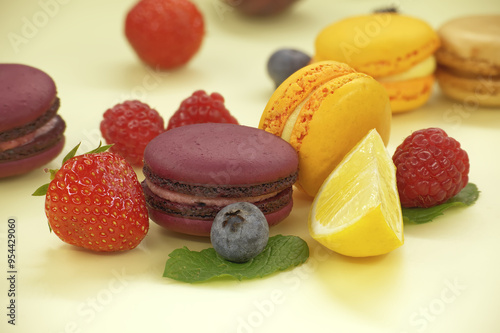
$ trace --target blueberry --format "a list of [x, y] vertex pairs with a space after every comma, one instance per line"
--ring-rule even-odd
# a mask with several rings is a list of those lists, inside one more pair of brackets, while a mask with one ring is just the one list
[[216, 252], [223, 258], [230, 261], [240, 263], [246, 262], [253, 258], [263, 251], [267, 244], [269, 237], [269, 226], [265, 217], [258, 207], [248, 202], [241, 202], [230, 204], [219, 211], [214, 220], [211, 229], [211, 239], [212, 245]]
[[267, 69], [268, 73], [271, 78], [275, 83], [277, 87], [292, 74], [303, 67], [309, 64], [311, 57], [304, 52], [293, 49], [280, 49], [272, 54], [268, 61], [267, 65]]
[[384, 7], [376, 9], [372, 12], [377, 13], [398, 13], [398, 8], [395, 6], [391, 6], [387, 7]]

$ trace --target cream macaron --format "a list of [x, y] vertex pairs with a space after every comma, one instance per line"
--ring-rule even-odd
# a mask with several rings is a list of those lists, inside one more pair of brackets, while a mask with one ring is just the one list
[[477, 105], [489, 107], [500, 106], [500, 15], [477, 15], [456, 18], [445, 23], [437, 30], [442, 41], [442, 45], [436, 54], [438, 64], [437, 79], [443, 93], [453, 99], [472, 105]]

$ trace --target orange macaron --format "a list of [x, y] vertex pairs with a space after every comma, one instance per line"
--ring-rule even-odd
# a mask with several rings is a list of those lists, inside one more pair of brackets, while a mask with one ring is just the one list
[[299, 70], [286, 79], [275, 91], [269, 100], [260, 119], [259, 128], [278, 136], [289, 142], [298, 153], [299, 161], [299, 172], [296, 186], [310, 196], [315, 196], [323, 182], [342, 159], [372, 128], [377, 130], [387, 145], [389, 139], [391, 120], [390, 102], [384, 87], [369, 75], [358, 72], [346, 64], [333, 61], [325, 61], [311, 64]]
[[386, 89], [390, 99], [393, 114], [414, 109], [426, 103], [432, 91], [436, 64], [433, 55], [440, 44], [439, 37], [432, 27], [420, 19], [396, 13], [375, 13], [367, 15], [356, 16], [343, 19], [328, 26], [319, 33], [315, 41], [315, 54], [312, 61], [333, 60], [346, 63], [358, 71], [369, 75], [378, 80]]

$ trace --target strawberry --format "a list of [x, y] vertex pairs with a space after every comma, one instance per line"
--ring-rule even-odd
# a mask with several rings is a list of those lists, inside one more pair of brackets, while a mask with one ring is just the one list
[[195, 4], [188, 0], [139, 0], [127, 14], [125, 22], [125, 34], [128, 41], [141, 60], [153, 68], [163, 70], [176, 68], [185, 65], [200, 49], [204, 36], [204, 17]]
[[45, 206], [45, 211], [50, 227], [60, 239], [69, 244], [95, 251], [107, 252], [133, 249], [140, 243], [147, 233], [149, 228], [149, 219], [144, 197], [141, 186], [133, 169], [120, 155], [105, 151], [111, 146], [103, 146], [83, 155], [75, 156], [79, 144], [64, 158], [62, 167], [58, 170], [50, 170], [52, 181], [38, 189], [33, 195], [46, 195]]

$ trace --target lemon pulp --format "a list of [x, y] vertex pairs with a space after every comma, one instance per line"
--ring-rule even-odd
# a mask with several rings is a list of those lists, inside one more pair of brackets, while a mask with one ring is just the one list
[[309, 217], [309, 229], [312, 237], [328, 248], [344, 255], [360, 257], [378, 255], [388, 253], [403, 244], [403, 224], [400, 203], [396, 185], [395, 167], [378, 132], [374, 128], [346, 155], [342, 161], [327, 178], [320, 189], [313, 202]]

